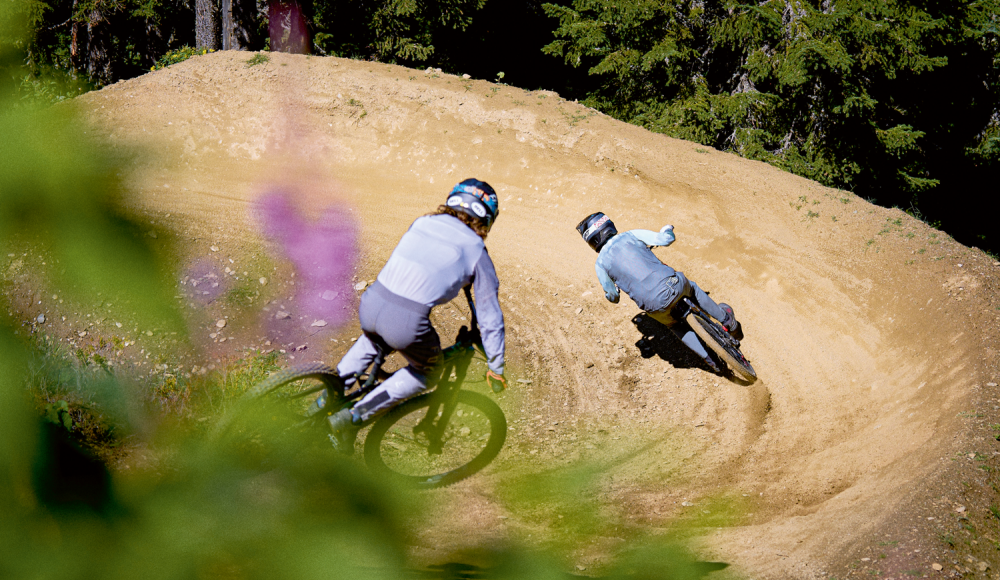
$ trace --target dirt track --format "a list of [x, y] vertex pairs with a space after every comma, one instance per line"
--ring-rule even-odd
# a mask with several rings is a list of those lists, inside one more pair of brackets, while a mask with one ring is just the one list
[[[130, 177], [140, 207], [181, 234], [188, 260], [234, 258], [233, 264], [261, 263], [262, 245], [253, 212], [266, 183], [293, 183], [299, 204], [315, 213], [329, 204], [347, 204], [360, 224], [359, 280], [372, 280], [409, 222], [439, 205], [452, 184], [471, 175], [490, 181], [500, 194], [501, 216], [487, 243], [501, 279], [512, 376], [523, 379], [501, 403], [515, 427], [504, 461], [450, 491], [451, 519], [414, 534], [414, 557], [429, 560], [487, 539], [545, 535], [554, 520], [512, 512], [496, 497], [518, 465], [543, 472], [583, 459], [609, 468], [599, 481], [602, 505], [626, 525], [655, 532], [673, 517], [699, 525], [704, 556], [734, 563], [729, 573], [762, 578], [825, 578], [876, 564], [860, 560], [875, 545], [886, 545], [882, 578], [912, 570], [931, 574], [930, 563], [960, 560], [938, 538], [942, 524], [958, 528], [958, 516], [974, 517], [981, 544], [965, 546], [996, 573], [996, 524], [984, 503], [956, 513], [964, 480], [985, 489], [997, 446], [985, 426], [996, 421], [997, 351], [999, 268], [983, 253], [967, 249], [898, 210], [887, 210], [759, 163], [623, 124], [558, 96], [381, 64], [274, 54], [267, 64], [246, 67], [247, 52], [206, 55], [78, 98], [115, 144], [154, 152]], [[748, 388], [705, 372], [661, 329], [631, 321], [638, 311], [633, 302], [606, 303], [593, 272], [594, 254], [573, 230], [578, 220], [595, 210], [609, 213], [621, 230], [676, 225], [677, 242], [656, 254], [734, 307], [746, 330], [745, 351], [762, 379]], [[572, 557], [583, 567], [597, 565], [620, 541], [612, 529]], [[335, 361], [352, 329], [349, 325], [338, 342], [313, 340], [308, 356]], [[233, 340], [205, 348], [233, 351], [258, 337], [242, 337], [232, 321]], [[458, 322], [442, 307], [435, 314], [446, 338]], [[720, 521], [703, 515], [728, 504]]]

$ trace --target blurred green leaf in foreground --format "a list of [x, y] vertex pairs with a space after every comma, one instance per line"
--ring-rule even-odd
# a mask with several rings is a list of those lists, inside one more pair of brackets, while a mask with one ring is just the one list
[[[238, 439], [211, 440], [194, 431], [155, 434], [156, 456], [132, 470], [113, 474], [68, 435], [75, 427], [57, 407], [49, 409], [56, 420], [46, 420], [31, 404], [25, 387], [32, 346], [16, 320], [10, 296], [18, 290], [14, 281], [3, 287], [0, 337], [0, 578], [325, 578], [395, 578], [403, 559], [399, 530], [394, 526], [389, 495], [351, 463], [326, 456], [319, 462], [296, 445], [273, 449], [264, 463]], [[137, 323], [182, 331], [181, 318], [170, 302], [169, 253], [145, 235], [139, 216], [128, 213], [119, 174], [123, 169], [77, 118], [72, 102], [43, 108], [19, 100], [16, 89], [22, 46], [16, 38], [28, 14], [16, 12], [21, 3], [5, 3], [0, 10], [0, 164], [0, 253], [9, 262], [23, 251], [43, 251], [50, 261], [47, 283], [80, 303], [110, 299], [127, 304]]]

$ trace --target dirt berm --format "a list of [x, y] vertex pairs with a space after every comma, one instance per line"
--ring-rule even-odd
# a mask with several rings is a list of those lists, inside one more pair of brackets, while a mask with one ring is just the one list
[[[571, 553], [567, 565], [594, 571], [637, 531], [656, 534], [670, 525], [692, 525], [703, 557], [733, 563], [725, 574], [763, 578], [825, 578], [876, 573], [883, 577], [971, 574], [994, 578], [999, 568], [995, 491], [997, 344], [1000, 269], [993, 259], [906, 215], [759, 163], [624, 124], [557, 95], [377, 63], [277, 54], [251, 67], [248, 53], [220, 51], [99, 90], [77, 100], [116, 147], [146, 154], [128, 177], [138, 207], [175, 230], [184, 242], [184, 268], [211, 261], [242, 270], [267, 248], [255, 218], [259, 196], [279, 185], [311, 216], [331, 205], [349, 208], [359, 228], [357, 280], [372, 280], [411, 220], [436, 208], [456, 181], [473, 176], [489, 181], [499, 192], [501, 215], [486, 242], [502, 282], [512, 389], [501, 400], [513, 428], [502, 458], [483, 473], [440, 494], [449, 508], [413, 533], [413, 558], [427, 562], [464, 548], [505, 539], [544, 543], [561, 521], [542, 506], [522, 512], [503, 499], [505, 485], [533, 470], [541, 475], [580, 463], [601, 468], [591, 492], [613, 525]], [[750, 387], [708, 373], [660, 328], [641, 319], [633, 302], [607, 303], [594, 274], [594, 254], [573, 228], [594, 210], [610, 214], [620, 230], [674, 225], [678, 241], [656, 254], [734, 308], [746, 331], [744, 350], [761, 378]], [[230, 342], [204, 341], [213, 357], [272, 338], [231, 318]], [[309, 343], [308, 356], [334, 362], [356, 327], [356, 321]], [[434, 311], [445, 339], [464, 316], [456, 305]]]

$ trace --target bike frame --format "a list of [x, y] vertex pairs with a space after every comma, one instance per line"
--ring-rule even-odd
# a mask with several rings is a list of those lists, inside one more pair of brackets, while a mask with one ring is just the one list
[[[476, 311], [470, 288], [466, 286], [463, 290], [471, 312], [470, 328], [465, 326], [461, 327], [453, 345], [443, 350], [441, 364], [429, 378], [435, 395], [424, 418], [414, 428], [414, 432], [423, 432], [430, 442], [429, 453], [440, 454], [444, 443], [443, 437], [450, 419], [457, 405], [458, 394], [474, 355], [477, 350], [485, 355], [482, 347]], [[340, 408], [344, 408], [364, 397], [380, 384], [379, 376], [386, 354], [382, 349], [377, 347], [377, 354], [369, 368], [369, 372], [356, 375], [357, 383], [361, 386], [349, 393], [341, 393], [336, 402]], [[363, 422], [362, 427], [373, 423], [380, 415]]]

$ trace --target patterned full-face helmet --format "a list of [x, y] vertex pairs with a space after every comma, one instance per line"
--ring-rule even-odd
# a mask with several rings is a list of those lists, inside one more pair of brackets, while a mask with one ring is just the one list
[[483, 223], [488, 231], [492, 226], [499, 214], [498, 199], [496, 192], [488, 183], [470, 177], [456, 185], [449, 194], [446, 202], [447, 206], [470, 216]]

